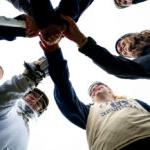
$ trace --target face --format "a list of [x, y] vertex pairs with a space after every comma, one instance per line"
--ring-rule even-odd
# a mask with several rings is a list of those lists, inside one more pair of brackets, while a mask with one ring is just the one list
[[135, 45], [136, 42], [134, 37], [130, 36], [128, 37], [123, 38], [120, 42], [119, 40], [119, 43], [117, 45], [117, 50], [119, 54], [125, 57], [132, 58], [133, 57], [137, 57], [139, 52], [135, 49], [136, 47], [136, 43]]
[[32, 109], [38, 112], [39, 112], [43, 109], [42, 106], [42, 102], [41, 104], [42, 98], [42, 96], [34, 92], [27, 94], [24, 98], [24, 99]]
[[113, 96], [113, 92], [112, 91], [108, 86], [101, 84], [97, 85], [96, 85], [92, 88], [91, 93], [91, 97], [94, 99], [97, 97], [99, 100], [102, 96], [103, 98], [107, 95], [111, 96], [109, 95]]
[[115, 0], [115, 3], [120, 7], [127, 7], [131, 5], [132, 5], [133, 0]]

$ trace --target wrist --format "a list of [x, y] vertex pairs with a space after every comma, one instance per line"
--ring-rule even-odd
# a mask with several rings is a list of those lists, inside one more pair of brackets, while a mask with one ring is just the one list
[[84, 47], [83, 46], [86, 44], [87, 40], [87, 36], [86, 38], [83, 34], [80, 39], [79, 37], [77, 44], [78, 48]]
[[54, 44], [54, 45], [44, 47], [42, 46], [43, 51], [46, 53], [52, 53], [58, 49], [59, 49], [59, 45], [58, 44]]

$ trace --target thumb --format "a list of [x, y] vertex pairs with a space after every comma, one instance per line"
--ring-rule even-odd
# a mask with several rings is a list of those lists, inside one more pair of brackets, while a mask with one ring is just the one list
[[40, 47], [44, 50], [46, 50], [46, 47], [42, 41], [39, 41], [39, 43]]

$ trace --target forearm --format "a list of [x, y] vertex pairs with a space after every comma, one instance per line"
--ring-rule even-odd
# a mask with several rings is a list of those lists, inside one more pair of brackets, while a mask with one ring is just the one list
[[35, 21], [37, 26], [41, 29], [43, 29], [43, 28], [48, 26], [50, 23], [51, 21], [52, 23], [53, 17], [52, 17], [54, 14], [54, 10], [50, 1], [48, 0], [41, 0], [43, 1], [37, 0], [6, 0], [8, 1], [14, 5], [14, 7], [21, 11], [23, 11], [27, 14], [34, 18], [34, 22]]
[[26, 35], [26, 28], [25, 21], [23, 20], [21, 20], [13, 18], [7, 18], [3, 16], [0, 16], [0, 40], [7, 39], [5, 40], [10, 40], [10, 41], [15, 39], [18, 36], [25, 37]]
[[56, 102], [59, 108], [65, 117], [68, 118], [71, 122], [84, 129], [85, 129], [87, 117], [89, 109], [88, 106], [87, 106], [80, 101], [79, 100], [69, 80], [69, 74], [67, 64], [68, 63], [64, 60], [62, 55], [60, 49], [59, 49], [52, 54], [46, 54], [49, 64], [49, 72], [52, 79], [54, 83], [55, 87], [54, 94]]
[[1, 99], [0, 103], [1, 105], [10, 101], [14, 101], [19, 98], [23, 96], [25, 93], [26, 92], [31, 89], [34, 85], [34, 84], [31, 80], [27, 78], [22, 75], [18, 75], [20, 76], [16, 76], [12, 77], [12, 79], [5, 82], [3, 82], [5, 83], [1, 85], [0, 90]]
[[133, 4], [135, 4], [146, 1], [147, 0], [133, 0]]
[[80, 48], [79, 47], [79, 51], [87, 56], [93, 60], [96, 64], [107, 72], [111, 74], [118, 76], [116, 77], [132, 79], [143, 78], [145, 77], [144, 73], [145, 71], [143, 67], [139, 64], [131, 60], [121, 57], [112, 55], [108, 50], [96, 44], [96, 43], [92, 38], [88, 38], [88, 40], [85, 44], [85, 45]]
[[68, 0], [70, 1], [66, 0], [61, 0], [58, 6], [55, 10], [57, 13], [62, 14], [68, 16], [69, 16], [75, 21], [77, 21], [81, 14], [80, 11], [81, 2], [80, 1], [82, 0]]
[[50, 0], [41, 0], [43, 1], [37, 0], [39, 1], [35, 0], [29, 0], [30, 2], [32, 13], [32, 18], [33, 16], [35, 23], [36, 21], [36, 26], [37, 24], [38, 28], [42, 29], [46, 27], [53, 21], [54, 17], [53, 17], [55, 12], [51, 3]]
[[32, 13], [31, 8], [29, 1], [30, 0], [6, 0], [9, 2], [17, 9], [20, 11], [22, 11], [29, 15], [33, 14]]

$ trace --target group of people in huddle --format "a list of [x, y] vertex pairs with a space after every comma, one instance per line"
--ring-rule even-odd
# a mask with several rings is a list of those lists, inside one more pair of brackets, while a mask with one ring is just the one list
[[[150, 142], [150, 106], [143, 101], [138, 99], [129, 99], [125, 97], [117, 96], [109, 86], [100, 81], [93, 82], [93, 84], [88, 88], [88, 93], [92, 100], [90, 104], [85, 104], [84, 100], [80, 100], [75, 91], [70, 80], [69, 67], [68, 69], [67, 61], [63, 56], [63, 51], [59, 45], [59, 42], [65, 37], [77, 44], [78, 51], [90, 58], [97, 66], [101, 68], [109, 74], [115, 75], [116, 77], [126, 79], [150, 79], [150, 30], [145, 30], [138, 33], [129, 33], [124, 35], [117, 40], [115, 46], [118, 56], [112, 54], [105, 48], [97, 44], [95, 39], [86, 36], [79, 28], [76, 23], [84, 11], [91, 5], [94, 0], [61, 0], [58, 6], [54, 9], [50, 1], [46, 0], [39, 1], [37, 0], [6, 0], [13, 4], [17, 9], [25, 13], [14, 18], [0, 17], [0, 39], [3, 40], [13, 41], [17, 37], [32, 37], [39, 36], [40, 40], [40, 46], [42, 49], [45, 56], [31, 63], [24, 63], [25, 70], [19, 75], [15, 75], [9, 80], [3, 83], [0, 88], [0, 93], [1, 97], [0, 104], [0, 150], [4, 150], [8, 149], [15, 150], [27, 150], [29, 136], [28, 121], [33, 118], [38, 117], [47, 109], [49, 102], [48, 98], [44, 92], [37, 87], [41, 80], [49, 75], [54, 83], [54, 98], [58, 107], [63, 115], [71, 122], [82, 129], [86, 130], [88, 145], [90, 150], [149, 150]], [[118, 9], [125, 8], [144, 1], [146, 0], [113, 0]], [[4, 73], [3, 68], [0, 66], [0, 78], [2, 78]]]

